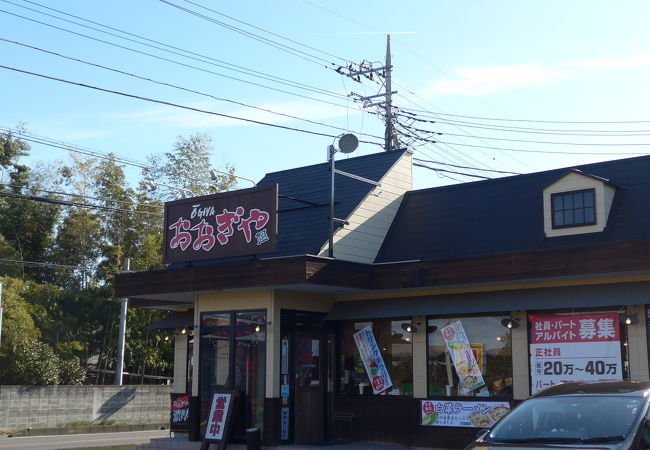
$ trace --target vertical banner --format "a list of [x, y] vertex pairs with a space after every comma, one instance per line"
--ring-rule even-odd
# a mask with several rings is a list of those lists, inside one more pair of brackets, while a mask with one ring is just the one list
[[378, 394], [392, 387], [392, 381], [385, 365], [371, 328], [365, 327], [353, 335], [356, 345], [358, 349], [368, 377], [373, 390], [373, 394]]
[[478, 364], [473, 352], [471, 345], [460, 321], [456, 321], [441, 329], [442, 334], [458, 376], [461, 389], [463, 393], [467, 393], [484, 385], [484, 380], [481, 373], [481, 368]]
[[531, 390], [532, 394], [550, 386], [564, 382], [591, 381], [609, 381], [622, 380], [622, 369], [618, 312], [605, 313], [544, 316], [530, 315], [531, 331], [530, 355], [531, 361]]

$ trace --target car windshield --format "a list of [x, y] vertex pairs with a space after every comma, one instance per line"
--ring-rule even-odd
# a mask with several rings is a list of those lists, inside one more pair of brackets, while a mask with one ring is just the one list
[[605, 442], [624, 439], [631, 430], [642, 408], [643, 399], [620, 396], [576, 396], [574, 397], [544, 397], [531, 399], [523, 403], [502, 419], [484, 439], [490, 442], [578, 442], [584, 443]]

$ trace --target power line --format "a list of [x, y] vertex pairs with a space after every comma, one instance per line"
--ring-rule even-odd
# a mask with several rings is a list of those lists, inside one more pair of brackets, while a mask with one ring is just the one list
[[514, 175], [521, 175], [521, 173], [515, 172], [503, 171], [491, 169], [484, 169], [475, 167], [463, 166], [456, 165], [442, 162], [438, 161], [428, 160], [417, 158], [412, 158], [416, 161], [423, 163], [430, 163], [437, 164], [463, 169], [479, 170], [503, 174]]
[[[131, 201], [119, 200], [112, 199], [106, 198], [102, 198], [78, 194], [65, 192], [48, 190], [25, 186], [21, 186], [8, 184], [4, 183], [0, 183], [0, 186], [8, 187], [14, 189], [27, 189], [39, 192], [43, 192], [48, 194], [57, 195], [62, 195], [67, 196], [87, 199], [104, 201], [114, 203], [118, 203], [127, 205], [131, 205], [135, 207], [142, 207], [162, 209], [164, 205], [156, 204], [151, 204], [135, 203]], [[121, 209], [120, 211], [131, 211], [129, 210]]]
[[437, 172], [449, 173], [461, 175], [468, 177], [472, 177], [481, 179], [486, 180], [491, 179], [488, 177], [466, 173], [444, 169], [437, 168], [431, 167], [421, 163], [414, 162], [413, 165], [419, 167], [426, 168], [434, 171]]
[[[631, 124], [650, 123], [650, 120], [636, 120], [614, 121], [567, 121], [545, 120], [523, 119], [515, 119], [495, 118], [475, 116], [461, 115], [446, 113], [434, 113], [443, 116], [466, 118], [473, 119], [491, 121], [523, 122], [540, 123], [569, 124]], [[430, 110], [422, 109], [410, 109], [413, 111], [434, 114]]]
[[214, 13], [250, 27], [280, 38], [301, 46], [335, 58], [339, 59], [343, 61], [347, 64], [349, 60], [315, 48], [305, 44], [286, 37], [257, 26], [251, 24], [235, 18], [231, 16], [224, 14], [189, 0], [182, 0], [191, 4]]
[[495, 150], [503, 151], [516, 152], [529, 153], [552, 154], [588, 155], [648, 155], [650, 152], [578, 152], [558, 151], [534, 150], [518, 149], [488, 146], [482, 146], [478, 145], [453, 142], [445, 142], [439, 141], [436, 143], [444, 144], [462, 146], [476, 148], [487, 148]]
[[270, 46], [308, 61], [329, 69], [336, 70], [331, 67], [323, 66], [321, 62], [315, 60], [319, 60], [331, 66], [337, 66], [337, 65], [325, 59], [271, 40], [249, 32], [239, 28], [184, 7], [166, 0], [159, 0], [160, 2], [187, 13], [217, 25], [246, 36]]
[[142, 163], [112, 154], [102, 154], [101, 152], [81, 147], [44, 137], [35, 135], [30, 133], [15, 131], [8, 127], [4, 127], [0, 126], [0, 132], [6, 135], [10, 134], [20, 136], [20, 139], [29, 142], [45, 145], [53, 148], [57, 148], [106, 160], [118, 162], [122, 164], [129, 165], [143, 169], [150, 169], [150, 167], [145, 165]]
[[[514, 142], [529, 143], [551, 145], [559, 145], [582, 146], [606, 146], [610, 147], [627, 146], [650, 146], [650, 143], [591, 143], [569, 142], [541, 141], [517, 139], [481, 136], [471, 136], [476, 139], [489, 139], [499, 141]], [[441, 135], [450, 136], [464, 136], [464, 135], [442, 132]]]
[[[70, 30], [51, 24], [0, 9], [0, 12], [20, 18], [71, 34], [106, 44], [115, 47], [163, 61], [184, 67], [189, 68], [220, 77], [263, 88], [286, 94], [340, 107], [348, 108], [348, 106], [312, 97], [250, 81], [227, 75], [207, 69], [174, 60], [139, 50]], [[290, 86], [310, 91], [310, 90], [321, 94], [339, 99], [348, 99], [344, 95], [340, 94], [324, 92], [318, 92], [313, 89], [306, 88], [295, 85], [289, 84]], [[200, 62], [213, 65], [219, 65], [200, 60]], [[8, 0], [0, 0], [5, 2]]]
[[[143, 42], [99, 29], [41, 11], [11, 2], [10, 0], [0, 0], [6, 3], [43, 15], [124, 40], [149, 47], [186, 58], [229, 70], [249, 76], [253, 76], [277, 83], [321, 93], [339, 98], [344, 97], [342, 94], [326, 90], [319, 87], [309, 85], [299, 82], [279, 77], [253, 69], [248, 68], [221, 60], [202, 54], [161, 42], [149, 38], [112, 27], [74, 15], [28, 0], [22, 1], [33, 4], [45, 9], [74, 18], [139, 39], [146, 42]], [[29, 20], [34, 20], [21, 16], [17, 16]], [[173, 51], [167, 49], [173, 49], [181, 52]], [[147, 44], [150, 42], [158, 45]]]
[[[282, 113], [236, 101], [219, 97], [203, 92], [187, 88], [177, 85], [152, 79], [125, 71], [94, 63], [77, 58], [70, 57], [65, 55], [16, 41], [13, 41], [0, 37], [0, 41], [10, 43], [28, 48], [77, 62], [117, 73], [134, 78], [188, 92], [211, 98], [216, 100], [230, 103], [258, 110], [272, 114], [289, 118], [342, 131], [351, 131], [348, 129], [342, 128], [316, 121], [288, 114]], [[363, 133], [356, 133], [358, 134], [381, 139], [381, 137]]]
[[[5, 259], [0, 259], [0, 265], [15, 265], [31, 267], [45, 268], [56, 269], [79, 270], [89, 270], [89, 268], [80, 266], [67, 265], [52, 263], [17, 260]], [[97, 269], [93, 268], [92, 271], [99, 273], [120, 273], [120, 270], [110, 269]]]
[[0, 196], [5, 197], [14, 198], [51, 204], [61, 206], [66, 206], [83, 208], [88, 209], [97, 209], [114, 212], [128, 212], [133, 214], [163, 217], [163, 214], [134, 210], [127, 210], [120, 208], [116, 208], [108, 206], [81, 203], [58, 199], [13, 193], [4, 191], [0, 191]]
[[[16, 72], [30, 75], [63, 83], [99, 91], [113, 94], [144, 101], [192, 111], [251, 123], [292, 131], [308, 134], [333, 138], [338, 137], [334, 135], [275, 124], [260, 121], [201, 109], [150, 98], [146, 97], [114, 90], [107, 89], [96, 86], [67, 80], [50, 76], [3, 65], [0, 65], [0, 68]], [[369, 141], [360, 141], [359, 142], [377, 145], [382, 145], [377, 143]]]
[[[411, 90], [407, 88], [402, 88], [405, 90], [416, 98], [435, 107], [436, 106], [432, 104], [427, 100], [418, 95]], [[532, 169], [534, 169], [525, 162], [520, 160], [512, 155], [506, 155], [512, 159], [519, 164], [526, 166]], [[451, 125], [464, 133], [468, 137], [474, 137], [470, 133], [455, 125]], [[409, 99], [402, 95], [404, 99], [417, 106], [421, 106], [419, 104]], [[490, 148], [490, 144], [483, 139], [479, 139], [483, 142], [487, 144], [484, 148]], [[491, 147], [495, 150], [494, 146]], [[400, 85], [396, 83], [398, 86]]]
[[[455, 120], [443, 119], [442, 120], [433, 113], [423, 116], [433, 118], [430, 120], [420, 118], [420, 115], [410, 112], [405, 108], [397, 108], [404, 112], [397, 113], [398, 116], [405, 117], [418, 122], [429, 123], [434, 123], [440, 125], [456, 125], [460, 127], [484, 129], [507, 132], [517, 132], [535, 134], [567, 135], [609, 137], [620, 136], [630, 137], [647, 135], [650, 131], [646, 129], [642, 130], [620, 130], [558, 129], [509, 126], [505, 125], [499, 126], [488, 126], [491, 124], [484, 124], [480, 123]], [[613, 134], [604, 134], [606, 133], [615, 133]]]

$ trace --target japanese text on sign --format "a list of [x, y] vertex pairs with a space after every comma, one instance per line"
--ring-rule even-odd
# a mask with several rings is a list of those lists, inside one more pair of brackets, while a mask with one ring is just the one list
[[531, 369], [531, 390], [533, 394], [548, 387], [564, 382], [589, 381], [613, 381], [622, 379], [622, 370], [620, 344], [620, 330], [617, 312], [585, 314], [546, 316], [530, 315], [531, 327], [531, 343], [530, 347]]
[[165, 262], [189, 261], [243, 255], [251, 255], [275, 251], [277, 230], [277, 185], [273, 185], [168, 202], [165, 205]]
[[354, 339], [362, 360], [374, 394], [378, 394], [392, 387], [392, 382], [380, 351], [370, 327], [365, 327], [353, 335]]
[[221, 440], [224, 434], [231, 398], [231, 394], [227, 393], [223, 393], [219, 394], [214, 394], [211, 407], [210, 414], [208, 418], [208, 423], [206, 428], [205, 439], [212, 440]]
[[477, 362], [467, 336], [460, 321], [455, 321], [445, 327], [441, 328], [441, 332], [443, 336], [457, 373], [462, 391], [466, 393], [484, 385], [484, 380], [482, 376], [481, 369]]
[[430, 426], [478, 427], [481, 428], [489, 427], [495, 423], [510, 411], [510, 406], [508, 402], [486, 402], [464, 401], [445, 401], [423, 400], [421, 403], [421, 425]]
[[171, 403], [170, 413], [170, 417], [171, 427], [180, 429], [181, 428], [189, 425], [189, 395], [184, 395], [172, 394]]

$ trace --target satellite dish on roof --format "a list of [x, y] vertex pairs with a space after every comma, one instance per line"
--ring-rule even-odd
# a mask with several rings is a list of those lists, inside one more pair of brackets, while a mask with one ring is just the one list
[[356, 150], [359, 142], [357, 137], [353, 134], [344, 134], [338, 139], [338, 143], [339, 151], [346, 154], [352, 152]]

